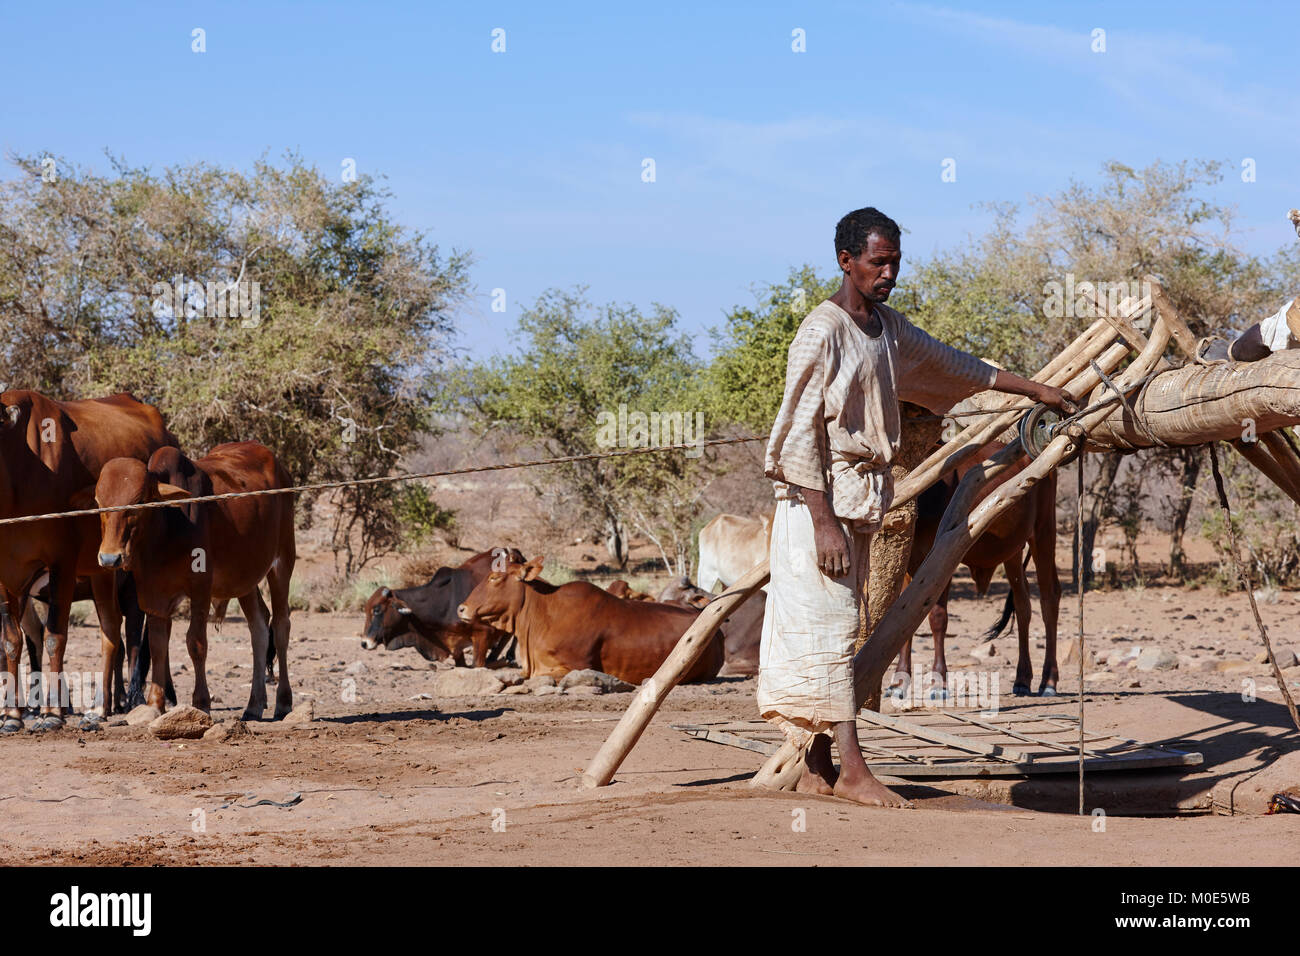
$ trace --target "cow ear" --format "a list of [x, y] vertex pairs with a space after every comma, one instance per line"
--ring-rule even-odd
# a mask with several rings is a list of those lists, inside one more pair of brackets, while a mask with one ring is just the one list
[[166, 482], [160, 482], [158, 485], [158, 491], [159, 499], [165, 501], [171, 501], [181, 499], [187, 499], [193, 497], [188, 491], [184, 489]]
[[545, 557], [540, 555], [525, 564], [523, 568], [523, 575], [522, 580], [527, 581], [535, 580], [539, 577], [543, 567]]
[[95, 485], [89, 485], [72, 494], [69, 500], [69, 505], [71, 510], [95, 509], [98, 505], [95, 495]]

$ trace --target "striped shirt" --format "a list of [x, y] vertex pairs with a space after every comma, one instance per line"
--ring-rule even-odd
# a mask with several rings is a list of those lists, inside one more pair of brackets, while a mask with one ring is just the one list
[[892, 493], [888, 467], [898, 449], [901, 428], [899, 400], [912, 402], [942, 414], [962, 399], [992, 386], [998, 369], [937, 340], [886, 305], [875, 306], [883, 327], [882, 335], [870, 337], [846, 311], [827, 299], [806, 315], [789, 349], [784, 396], [768, 442], [764, 473], [775, 482], [778, 499], [791, 496], [790, 485], [831, 493], [833, 510], [839, 517], [874, 525], [888, 508]]

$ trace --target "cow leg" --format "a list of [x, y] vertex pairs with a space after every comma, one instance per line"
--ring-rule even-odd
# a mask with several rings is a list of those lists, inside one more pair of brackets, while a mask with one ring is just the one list
[[1045, 653], [1042, 677], [1039, 692], [1040, 696], [1055, 696], [1059, 675], [1057, 657], [1057, 640], [1060, 603], [1062, 591], [1055, 560], [1055, 542], [1056, 532], [1053, 514], [1046, 522], [1039, 522], [1042, 531], [1037, 530], [1031, 542], [1031, 551], [1035, 566], [1040, 592], [1040, 604], [1045, 630]]
[[101, 677], [97, 694], [91, 706], [83, 707], [82, 730], [94, 730], [111, 711], [111, 702], [115, 674], [120, 685], [121, 679], [121, 659], [122, 651], [121, 634], [122, 616], [118, 605], [116, 583], [113, 574], [99, 574], [91, 577], [92, 593], [101, 630]]
[[33, 726], [33, 730], [41, 732], [63, 728], [65, 722], [64, 715], [68, 693], [64, 656], [66, 651], [68, 622], [76, 581], [75, 571], [66, 567], [50, 569], [49, 589], [50, 593], [49, 616], [46, 627], [45, 647], [49, 660], [49, 678], [44, 685], [41, 706], [42, 715]]
[[947, 699], [947, 693], [945, 643], [949, 621], [948, 606], [951, 582], [948, 583], [939, 596], [929, 615], [933, 644], [933, 664], [932, 671], [936, 685], [927, 692], [929, 699]]
[[191, 614], [186, 636], [187, 649], [194, 669], [194, 686], [192, 694], [192, 706], [205, 712], [209, 712], [211, 707], [211, 697], [206, 677], [208, 602], [205, 595], [202, 599], [196, 597], [191, 599]]
[[908, 638], [900, 650], [896, 663], [894, 676], [886, 693], [888, 697], [900, 699], [907, 697], [910, 692], [912, 664], [912, 638]]
[[24, 610], [20, 598], [6, 589], [4, 593], [4, 612], [0, 625], [3, 629], [4, 673], [2, 678], [3, 688], [3, 719], [0, 723], [0, 733], [15, 733], [23, 730], [22, 710], [19, 705], [19, 672], [23, 642], [18, 625]]
[[147, 624], [147, 634], [149, 650], [149, 668], [152, 672], [152, 679], [144, 685], [145, 702], [157, 709], [160, 713], [166, 711], [165, 688], [158, 683], [160, 675], [170, 675], [169, 648], [172, 621], [170, 616], [164, 617], [149, 614]]
[[1018, 659], [1013, 691], [1014, 696], [1024, 696], [1032, 694], [1032, 663], [1029, 646], [1029, 630], [1031, 611], [1031, 599], [1026, 577], [1018, 555], [1011, 560], [1004, 563], [1003, 567], [1009, 582], [1015, 611], [1018, 637]]
[[287, 659], [290, 635], [289, 583], [292, 569], [292, 565], [286, 570], [282, 561], [274, 564], [268, 575], [268, 589], [271, 602], [271, 624], [280, 678], [277, 688], [275, 719], [280, 719], [288, 715], [293, 709], [292, 691], [287, 668]]
[[249, 628], [253, 654], [253, 672], [249, 699], [242, 720], [261, 720], [266, 707], [266, 656], [270, 636], [267, 610], [258, 590], [255, 588], [250, 592], [240, 597], [239, 602]]
[[43, 684], [42, 678], [43, 668], [43, 652], [42, 648], [45, 632], [44, 625], [36, 608], [37, 600], [29, 598], [25, 605], [22, 618], [21, 632], [27, 648], [29, 667], [28, 682], [25, 695], [25, 709], [32, 718], [39, 716], [40, 700], [40, 689]]

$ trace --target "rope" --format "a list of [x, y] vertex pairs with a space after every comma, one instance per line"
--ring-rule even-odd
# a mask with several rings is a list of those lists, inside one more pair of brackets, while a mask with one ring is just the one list
[[1084, 788], [1085, 737], [1084, 732], [1084, 598], [1086, 571], [1084, 560], [1083, 510], [1084, 466], [1084, 455], [1080, 454], [1077, 460], [1076, 525], [1076, 549], [1078, 616], [1079, 687], [1078, 692], [1079, 729], [1078, 792], [1078, 815], [1085, 816]]
[[1246, 592], [1253, 615], [1280, 690], [1294, 724], [1300, 731], [1300, 716], [1274, 655], [1266, 628], [1262, 621], [1254, 595], [1254, 590], [1247, 571], [1240, 562], [1235, 531], [1233, 527], [1231, 513], [1223, 479], [1220, 471], [1214, 442], [1209, 447], [1212, 472], [1220, 505], [1225, 517], [1231, 560]]
[[692, 449], [767, 440], [768, 435], [708, 440], [702, 442], [665, 445], [506, 463], [443, 471], [331, 481], [298, 486], [226, 493], [172, 500], [93, 508], [0, 519], [0, 526], [28, 523], [54, 519], [90, 516], [108, 513], [144, 510], [166, 507], [174, 507], [241, 498], [302, 493], [348, 487], [428, 479], [494, 471], [604, 459], [643, 454]]

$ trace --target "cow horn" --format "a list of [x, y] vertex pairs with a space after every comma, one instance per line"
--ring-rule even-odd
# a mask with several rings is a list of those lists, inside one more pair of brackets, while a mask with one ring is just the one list
[[16, 425], [21, 417], [21, 409], [17, 406], [6, 406], [5, 408], [7, 420], [9, 424]]
[[381, 590], [381, 596], [385, 598], [391, 598], [392, 594], [391, 590], [387, 587], [383, 587]]

